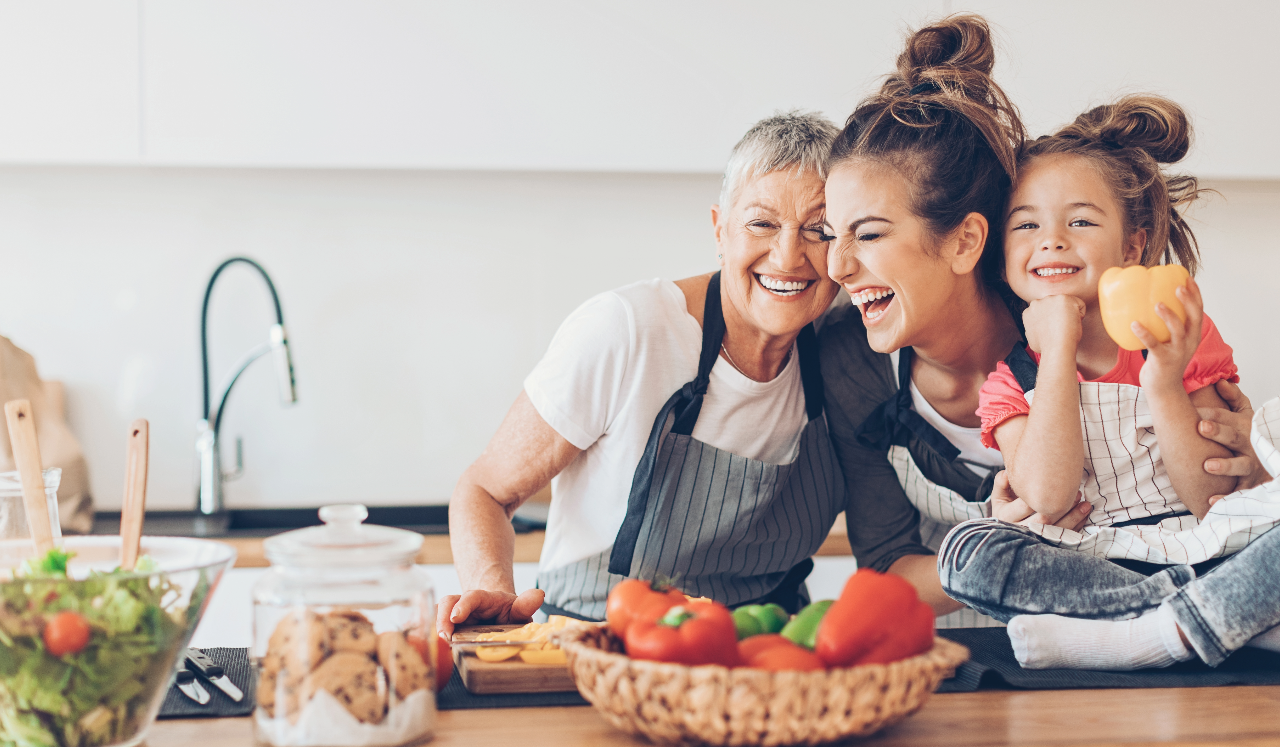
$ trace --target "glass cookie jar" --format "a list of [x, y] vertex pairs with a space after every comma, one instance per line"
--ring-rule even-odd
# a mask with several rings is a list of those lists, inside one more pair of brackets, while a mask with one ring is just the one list
[[362, 523], [369, 514], [363, 505], [333, 505], [320, 509], [321, 526], [290, 531], [264, 540], [264, 551], [272, 566], [253, 587], [253, 657], [258, 674], [254, 719], [257, 744], [275, 747], [395, 747], [420, 743], [431, 736], [436, 722], [434, 596], [430, 578], [413, 564], [424, 538], [412, 531]]

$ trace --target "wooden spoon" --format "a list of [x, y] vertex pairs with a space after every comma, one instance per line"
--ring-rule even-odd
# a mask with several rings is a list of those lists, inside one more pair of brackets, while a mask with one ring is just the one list
[[133, 571], [138, 558], [145, 510], [149, 452], [149, 422], [144, 419], [137, 419], [131, 424], [127, 441], [127, 460], [124, 495], [121, 512], [121, 570]]
[[38, 557], [45, 555], [54, 545], [52, 529], [42, 473], [42, 464], [31, 406], [28, 400], [20, 399], [6, 403], [4, 409], [15, 462], [20, 476], [27, 520]]

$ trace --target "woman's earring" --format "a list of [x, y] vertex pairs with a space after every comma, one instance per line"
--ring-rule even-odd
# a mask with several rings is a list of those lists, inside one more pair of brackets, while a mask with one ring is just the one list
[[721, 253], [722, 254], [718, 254], [717, 257], [719, 259], [723, 259], [723, 254]]

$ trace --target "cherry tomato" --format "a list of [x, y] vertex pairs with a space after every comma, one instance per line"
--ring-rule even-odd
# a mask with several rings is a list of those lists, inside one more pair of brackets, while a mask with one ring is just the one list
[[91, 630], [85, 619], [80, 615], [71, 611], [64, 611], [56, 614], [48, 620], [43, 633], [43, 637], [47, 650], [53, 655], [59, 657], [76, 653], [84, 649], [89, 642]]
[[437, 683], [437, 693], [443, 690], [451, 678], [453, 670], [453, 658], [450, 643], [436, 635], [437, 659], [438, 664], [436, 669]]
[[449, 643], [439, 636], [435, 636], [435, 654], [433, 658], [431, 644], [427, 637], [411, 633], [407, 637], [408, 642], [413, 645], [425, 662], [433, 664], [436, 675], [436, 693], [441, 692], [447, 684], [452, 676], [453, 666], [452, 651]]
[[662, 615], [673, 606], [685, 604], [687, 600], [678, 589], [656, 586], [651, 582], [634, 579], [629, 579], [619, 583], [609, 592], [606, 609], [606, 617], [610, 630], [619, 638], [625, 640], [627, 631], [632, 622], [643, 618], [654, 619]]

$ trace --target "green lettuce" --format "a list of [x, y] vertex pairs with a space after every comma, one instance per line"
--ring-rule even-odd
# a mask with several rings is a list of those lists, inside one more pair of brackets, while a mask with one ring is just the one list
[[[209, 580], [203, 572], [186, 609], [176, 606], [182, 594], [164, 574], [138, 577], [135, 573], [95, 573], [80, 581], [67, 578], [69, 554], [55, 549], [41, 559], [25, 563], [13, 581], [0, 582], [0, 747], [95, 747], [127, 739], [141, 729], [153, 696], [167, 684], [193, 607], [197, 614], [209, 589]], [[80, 651], [57, 658], [47, 651], [42, 635], [45, 620], [64, 610], [81, 615], [90, 626], [90, 642]], [[137, 572], [154, 573], [157, 565], [145, 555], [136, 566]]]

